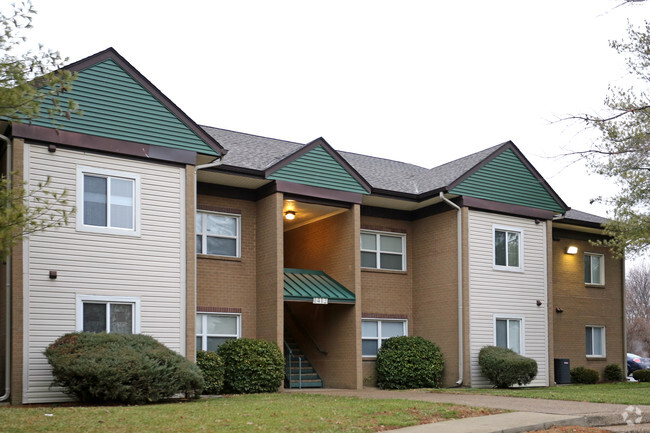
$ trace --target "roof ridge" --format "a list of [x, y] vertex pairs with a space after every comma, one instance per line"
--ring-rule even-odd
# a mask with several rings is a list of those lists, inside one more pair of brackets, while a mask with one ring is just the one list
[[270, 140], [286, 143], [296, 144], [297, 145], [304, 146], [307, 144], [293, 141], [280, 139], [261, 135], [248, 133], [229, 129], [200, 124], [199, 126], [203, 128], [215, 129], [218, 130], [254, 137]]

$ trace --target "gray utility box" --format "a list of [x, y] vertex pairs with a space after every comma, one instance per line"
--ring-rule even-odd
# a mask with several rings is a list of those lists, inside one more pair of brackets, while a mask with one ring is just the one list
[[571, 383], [570, 372], [570, 360], [567, 358], [554, 358], [554, 368], [555, 384], [567, 384]]

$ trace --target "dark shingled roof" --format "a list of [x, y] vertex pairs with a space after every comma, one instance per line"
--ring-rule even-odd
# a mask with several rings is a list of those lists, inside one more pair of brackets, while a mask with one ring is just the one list
[[[338, 152], [374, 189], [391, 191], [416, 195], [444, 188], [481, 162], [504, 144], [500, 144], [445, 164], [430, 169], [407, 163], [348, 152]], [[206, 126], [202, 126], [205, 131], [219, 142], [228, 152], [223, 161], [223, 165], [247, 169], [263, 171], [300, 149], [304, 144], [280, 140]]]
[[598, 226], [605, 224], [608, 220], [606, 218], [584, 212], [572, 209], [567, 211], [563, 218], [558, 221], [570, 223], [572, 222]]

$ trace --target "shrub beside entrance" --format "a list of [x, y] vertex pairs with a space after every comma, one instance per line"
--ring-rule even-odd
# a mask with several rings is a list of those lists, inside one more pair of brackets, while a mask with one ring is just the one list
[[218, 347], [217, 353], [222, 359], [225, 367], [224, 376], [224, 393], [250, 393], [277, 392], [284, 378], [284, 358], [277, 344], [269, 341], [244, 338], [227, 341]]
[[440, 387], [444, 363], [440, 348], [435, 344], [421, 337], [413, 336], [402, 336], [400, 337], [393, 337], [383, 341], [376, 360], [377, 376], [377, 386], [382, 389], [406, 389], [432, 387]]
[[482, 374], [486, 376], [493, 385], [498, 388], [508, 388], [516, 384], [523, 385], [530, 383], [537, 374], [537, 365], [536, 361], [518, 354], [510, 349], [493, 346], [484, 346], [479, 353], [479, 365]]
[[59, 338], [45, 350], [45, 355], [53, 370], [54, 385], [63, 387], [63, 392], [73, 396], [85, 403], [107, 403], [140, 404], [151, 403], [183, 393], [188, 397], [195, 398], [200, 396], [204, 383], [200, 370], [194, 364], [149, 336], [140, 334], [70, 333]]

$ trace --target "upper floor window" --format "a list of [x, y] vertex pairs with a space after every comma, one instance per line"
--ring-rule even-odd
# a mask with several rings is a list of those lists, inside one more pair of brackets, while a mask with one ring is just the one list
[[584, 258], [584, 262], [585, 284], [604, 285], [604, 255], [600, 254], [585, 253]]
[[240, 257], [240, 215], [205, 212], [198, 212], [196, 215], [196, 250], [197, 254], [204, 254], [233, 257]]
[[522, 318], [495, 318], [495, 346], [508, 348], [519, 354], [522, 354], [522, 334], [523, 336], [522, 327]]
[[79, 295], [77, 298], [77, 331], [101, 333], [102, 332], [113, 333], [130, 334], [139, 333], [139, 319], [140, 301], [138, 298], [126, 297]]
[[522, 230], [494, 226], [493, 230], [494, 236], [494, 269], [519, 270], [523, 269], [522, 244], [523, 234]]
[[362, 355], [365, 357], [373, 357], [377, 355], [379, 349], [381, 348], [382, 342], [391, 337], [403, 336], [407, 335], [407, 320], [386, 319], [382, 320], [370, 320], [362, 319]]
[[139, 235], [139, 200], [140, 180], [139, 175], [109, 170], [86, 167], [77, 167], [77, 229], [82, 230], [116, 234]]
[[606, 353], [605, 348], [605, 327], [601, 326], [586, 326], [586, 355], [596, 357], [604, 357]]
[[390, 270], [406, 270], [406, 261], [405, 246], [406, 236], [403, 234], [398, 234], [367, 231], [361, 231], [361, 266], [365, 268], [383, 269]]
[[218, 346], [231, 339], [239, 338], [241, 334], [241, 316], [238, 314], [216, 314], [196, 313], [196, 349], [206, 351], [216, 351]]

